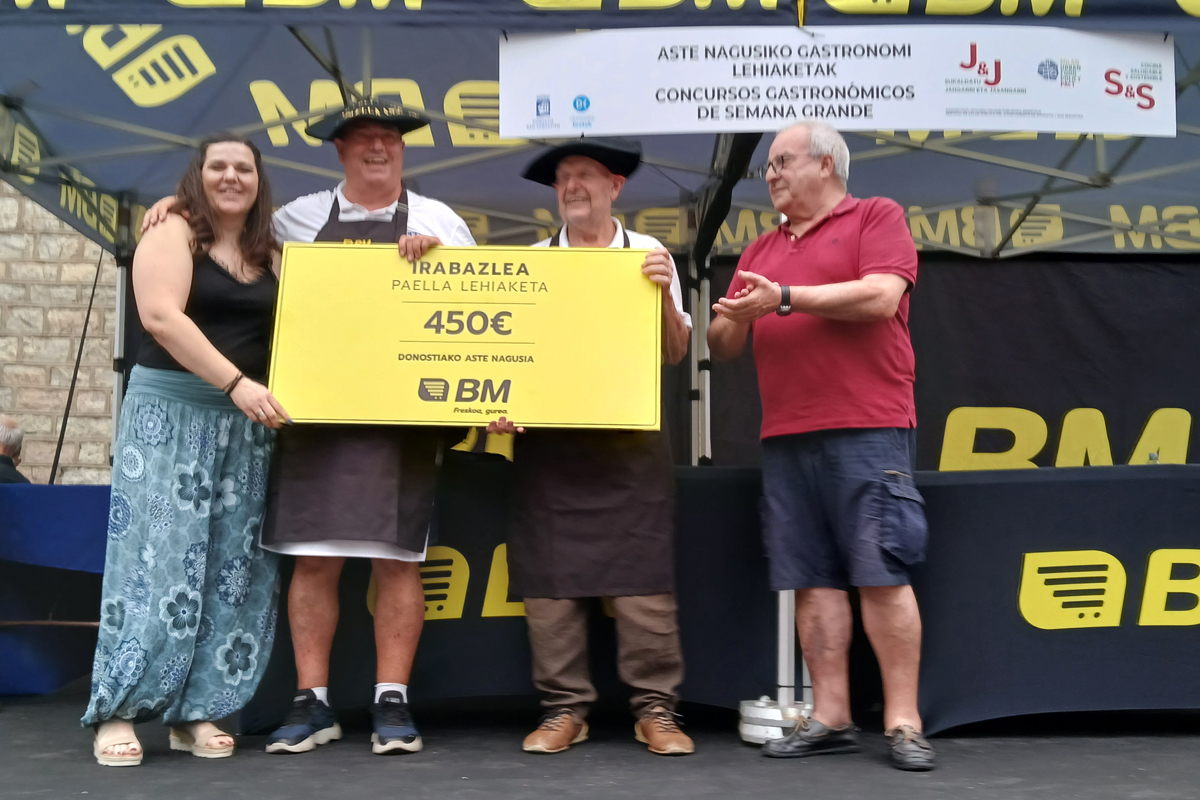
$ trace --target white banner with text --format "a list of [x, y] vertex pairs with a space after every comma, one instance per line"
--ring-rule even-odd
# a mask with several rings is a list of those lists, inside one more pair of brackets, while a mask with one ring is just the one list
[[663, 28], [588, 31], [560, 34], [509, 35], [500, 42], [500, 132], [502, 136], [558, 139], [579, 136], [774, 131], [803, 119], [819, 119], [843, 130], [886, 130], [890, 129], [1055, 132], [1171, 136], [1176, 134], [1174, 49], [1172, 36], [1160, 34], [1118, 34], [1028, 26], [936, 26], [875, 25], [810, 28], [762, 27]]

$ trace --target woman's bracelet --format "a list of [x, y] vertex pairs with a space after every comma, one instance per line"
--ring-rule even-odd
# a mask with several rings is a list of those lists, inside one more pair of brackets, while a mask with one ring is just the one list
[[239, 371], [235, 377], [223, 390], [226, 395], [230, 395], [240, 381], [244, 376], [242, 372]]

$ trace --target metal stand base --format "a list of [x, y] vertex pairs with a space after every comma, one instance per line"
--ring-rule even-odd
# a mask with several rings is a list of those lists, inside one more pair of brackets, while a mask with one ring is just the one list
[[778, 594], [777, 643], [777, 696], [774, 701], [765, 695], [756, 700], [742, 701], [739, 707], [740, 713], [739, 734], [743, 741], [760, 745], [769, 740], [781, 738], [787, 735], [801, 717], [811, 716], [812, 710], [812, 689], [807, 667], [802, 661], [801, 700], [796, 703], [795, 682], [795, 591], [785, 591]]
[[811, 716], [812, 709], [810, 704], [805, 703], [780, 706], [778, 702], [765, 695], [756, 700], [740, 702], [740, 721], [738, 727], [738, 734], [744, 742], [761, 745], [767, 741], [781, 738], [787, 735], [801, 717]]

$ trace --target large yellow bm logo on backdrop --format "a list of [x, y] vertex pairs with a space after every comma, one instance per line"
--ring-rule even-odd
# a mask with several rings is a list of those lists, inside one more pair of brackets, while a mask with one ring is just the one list
[[[425, 620], [460, 619], [463, 615], [470, 575], [470, 566], [462, 553], [450, 547], [434, 546], [428, 548], [426, 560], [420, 569], [426, 605]], [[481, 616], [487, 617], [525, 616], [524, 603], [508, 601], [509, 574], [507, 560], [507, 544], [501, 544], [494, 549]], [[374, 615], [377, 592], [376, 582], [372, 576], [367, 593], [367, 609]]]
[[[1081, 628], [1115, 627], [1120, 626], [1127, 585], [1126, 572], [1121, 562], [1110, 554], [1099, 550], [1080, 550], [1030, 553], [1024, 555], [1018, 603], [1022, 617], [1033, 626], [1045, 630]], [[1200, 549], [1160, 549], [1151, 552], [1148, 561], [1137, 626], [1200, 626]], [[1177, 610], [1168, 608], [1170, 595], [1192, 597], [1191, 608]], [[1179, 566], [1192, 577], [1177, 577]]]
[[[951, 411], [946, 420], [939, 466], [939, 471], [960, 471], [1038, 468], [1033, 460], [1046, 446], [1049, 432], [1046, 420], [1032, 410], [1010, 407], [959, 407]], [[1075, 408], [1064, 415], [1054, 467], [1113, 465], [1114, 461], [1105, 419], [1101, 411], [1093, 408]], [[1186, 464], [1192, 421], [1190, 411], [1178, 408], [1160, 408], [1150, 415], [1128, 459], [1128, 464]], [[976, 452], [975, 447], [976, 435], [979, 430], [1006, 430], [1012, 434], [1013, 444], [1003, 452]]]

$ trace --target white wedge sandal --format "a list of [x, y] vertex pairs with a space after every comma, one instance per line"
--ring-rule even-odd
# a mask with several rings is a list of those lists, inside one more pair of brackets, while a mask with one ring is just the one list
[[[143, 759], [143, 747], [134, 732], [132, 723], [126, 720], [114, 720], [104, 721], [96, 727], [93, 752], [98, 764], [105, 766], [117, 767], [136, 766], [141, 764]], [[112, 754], [103, 752], [108, 749], [120, 745], [126, 745], [137, 748], [137, 753]]]
[[[170, 749], [188, 752], [197, 757], [213, 759], [231, 757], [234, 753], [236, 744], [232, 743], [222, 746], [208, 746], [214, 738], [221, 736], [233, 738], [231, 734], [222, 731], [210, 722], [195, 722], [182, 727], [170, 727]], [[195, 734], [198, 727], [204, 725], [208, 725], [208, 732], [200, 734], [198, 738]]]

